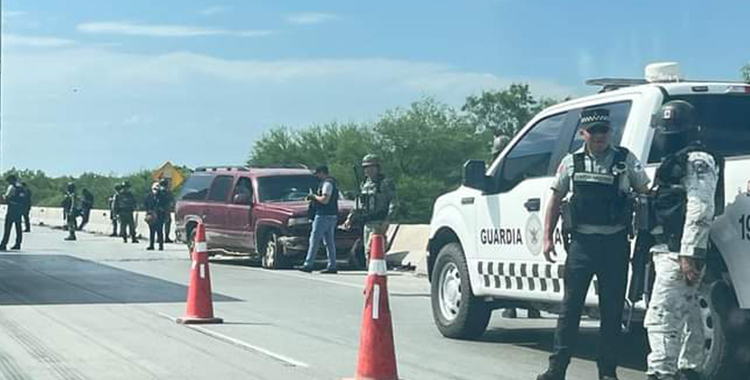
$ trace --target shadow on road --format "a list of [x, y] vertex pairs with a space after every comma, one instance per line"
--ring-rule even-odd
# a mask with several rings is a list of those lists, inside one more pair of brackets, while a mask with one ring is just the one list
[[[65, 255], [40, 255], [2, 254], [0, 258], [0, 305], [18, 305], [39, 304], [43, 305], [64, 304], [149, 303], [157, 303], [186, 302], [187, 286], [152, 277]], [[238, 299], [214, 293], [213, 300], [218, 302], [241, 301]]]
[[[487, 330], [480, 340], [484, 342], [511, 344], [548, 352], [552, 352], [555, 328], [549, 327], [547, 328], [516, 328], [512, 329], [498, 328], [492, 328]], [[623, 334], [620, 361], [620, 366], [626, 368], [639, 371], [646, 371], [647, 344], [645, 332], [641, 330], [639, 333]], [[596, 361], [598, 354], [598, 328], [582, 327], [574, 358]]]

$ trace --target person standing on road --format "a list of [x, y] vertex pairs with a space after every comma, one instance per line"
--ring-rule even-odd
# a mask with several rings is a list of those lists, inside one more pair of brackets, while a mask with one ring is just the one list
[[555, 334], [554, 350], [550, 357], [548, 370], [538, 376], [536, 380], [563, 380], [578, 337], [581, 315], [593, 275], [597, 276], [599, 285], [600, 341], [598, 365], [599, 380], [617, 380], [618, 350], [626, 288], [630, 249], [628, 238], [632, 209], [629, 205], [628, 195], [634, 190], [646, 194], [650, 181], [642, 166], [634, 155], [627, 150], [610, 144], [611, 130], [608, 109], [589, 109], [582, 112], [579, 122], [579, 131], [585, 143], [581, 150], [565, 157], [560, 164], [545, 215], [544, 254], [547, 258], [556, 256], [553, 237], [564, 201], [563, 214], [563, 230], [567, 232], [569, 241], [564, 274], [564, 296]]
[[338, 203], [339, 191], [335, 179], [329, 175], [329, 170], [327, 166], [323, 165], [316, 168], [314, 173], [320, 181], [320, 183], [317, 194], [310, 194], [307, 198], [308, 201], [315, 203], [315, 214], [313, 219], [312, 228], [310, 235], [307, 255], [303, 265], [299, 269], [305, 272], [313, 272], [316, 257], [321, 241], [323, 241], [326, 247], [328, 262], [326, 269], [320, 272], [324, 274], [337, 274], [336, 263], [335, 230], [337, 225], [338, 217]]
[[171, 216], [174, 205], [174, 200], [173, 195], [171, 191], [171, 186], [170, 179], [164, 178], [159, 179], [159, 184], [162, 188], [166, 203], [166, 213], [163, 225], [164, 235], [164, 243], [173, 243], [173, 240], [170, 238], [172, 222], [172, 216]]
[[163, 225], [165, 221], [168, 210], [168, 206], [164, 188], [158, 183], [158, 182], [152, 183], [151, 191], [145, 199], [144, 204], [146, 212], [146, 221], [149, 226], [149, 245], [146, 250], [154, 250], [154, 240], [156, 235], [158, 242], [160, 251], [164, 250], [164, 229]]
[[651, 248], [656, 274], [654, 287], [644, 323], [647, 330], [651, 351], [648, 357], [648, 378], [652, 380], [701, 379], [697, 369], [702, 365], [704, 357], [704, 333], [698, 301], [698, 288], [701, 281], [700, 263], [705, 259], [710, 227], [714, 217], [716, 192], [721, 158], [713, 155], [698, 140], [698, 126], [694, 123], [694, 107], [686, 101], [672, 101], [663, 105], [657, 117], [656, 127], [661, 139], [654, 139], [665, 155], [655, 175], [654, 212], [655, 228], [652, 232], [657, 244]]
[[24, 230], [25, 233], [31, 232], [30, 212], [32, 205], [32, 192], [28, 186], [25, 182], [21, 182], [20, 185], [21, 189], [20, 190], [25, 193], [25, 197], [23, 197], [24, 204], [23, 206], [22, 221], [23, 219], [25, 229]]
[[75, 232], [77, 228], [77, 216], [79, 212], [78, 203], [75, 184], [71, 182], [67, 184], [65, 196], [63, 202], [63, 210], [68, 232], [68, 236], [63, 240], [70, 241], [75, 241], [76, 237]]
[[89, 190], [84, 188], [82, 191], [81, 212], [82, 219], [81, 223], [78, 227], [79, 231], [83, 229], [88, 223], [90, 218], [90, 213], [93, 208], [94, 204], [94, 195]]
[[120, 236], [118, 234], [118, 217], [116, 207], [115, 208], [117, 198], [122, 188], [120, 184], [116, 184], [114, 188], [115, 190], [114, 194], [109, 198], [110, 219], [111, 219], [113, 229], [112, 232], [109, 236], [114, 237]]
[[128, 232], [130, 236], [132, 243], [138, 243], [137, 235], [135, 229], [134, 212], [137, 206], [135, 198], [131, 191], [131, 186], [129, 181], [124, 181], [121, 186], [121, 190], [115, 201], [115, 206], [120, 224], [120, 235], [127, 244]]
[[7, 204], [7, 209], [5, 218], [3, 238], [0, 244], [0, 251], [6, 251], [12, 227], [15, 226], [16, 239], [14, 245], [11, 249], [16, 250], [20, 250], [22, 241], [23, 231], [21, 224], [21, 218], [25, 203], [25, 195], [22, 188], [18, 185], [18, 177], [14, 174], [10, 174], [5, 178], [8, 185], [2, 201]]
[[367, 154], [362, 161], [362, 165], [366, 177], [365, 182], [361, 185], [359, 199], [360, 210], [353, 210], [348, 217], [344, 225], [345, 229], [352, 228], [355, 223], [363, 222], [363, 241], [366, 260], [370, 258], [370, 239], [373, 234], [379, 234], [385, 237], [391, 218], [396, 206], [396, 190], [393, 181], [385, 176], [382, 171], [380, 158], [374, 154]]

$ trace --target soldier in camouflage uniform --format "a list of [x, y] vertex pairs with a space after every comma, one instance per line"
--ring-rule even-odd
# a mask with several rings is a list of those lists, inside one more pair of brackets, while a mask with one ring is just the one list
[[391, 216], [395, 208], [395, 186], [393, 182], [382, 174], [380, 158], [374, 154], [368, 154], [363, 158], [362, 165], [366, 178], [360, 189], [359, 202], [361, 209], [353, 211], [349, 216], [345, 225], [346, 228], [350, 228], [355, 219], [363, 224], [363, 240], [365, 251], [365, 256], [369, 261], [370, 251], [370, 239], [373, 234], [379, 234], [384, 236], [389, 226]]
[[75, 241], [76, 237], [75, 232], [77, 228], [78, 205], [78, 201], [75, 184], [71, 182], [67, 184], [65, 196], [63, 202], [64, 217], [66, 221], [66, 227], [68, 231], [68, 235], [63, 240], [70, 241]]
[[126, 181], [122, 183], [120, 193], [116, 195], [115, 206], [120, 224], [120, 235], [125, 243], [127, 243], [128, 231], [131, 238], [132, 243], [138, 243], [137, 235], [135, 229], [134, 212], [137, 206], [135, 198], [131, 191], [131, 187], [130, 182]]
[[654, 380], [699, 379], [698, 368], [703, 362], [703, 328], [698, 301], [698, 290], [701, 280], [699, 265], [706, 251], [710, 226], [714, 217], [717, 182], [722, 159], [707, 151], [697, 140], [697, 128], [694, 123], [693, 106], [684, 101], [672, 101], [662, 106], [656, 127], [662, 136], [654, 142], [662, 145], [666, 155], [656, 173], [656, 187], [654, 197], [654, 218], [657, 226], [652, 231], [658, 243], [651, 249], [656, 271], [656, 279], [645, 321], [652, 353], [648, 357], [648, 378]]

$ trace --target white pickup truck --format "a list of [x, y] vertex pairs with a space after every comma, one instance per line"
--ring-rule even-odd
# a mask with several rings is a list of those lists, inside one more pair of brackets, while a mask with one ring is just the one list
[[[486, 329], [493, 309], [508, 307], [531, 307], [554, 313], [559, 309], [563, 294], [562, 276], [566, 256], [559, 228], [555, 233], [557, 257], [546, 257], [542, 253], [543, 215], [557, 167], [564, 156], [583, 145], [576, 128], [580, 113], [592, 107], [609, 109], [614, 143], [626, 147], [643, 162], [652, 178], [662, 154], [652, 142], [656, 130], [650, 127], [652, 116], [668, 100], [686, 100], [695, 106], [706, 146], [725, 159], [723, 196], [726, 206], [712, 228], [712, 238], [701, 302], [705, 322], [707, 359], [703, 369], [705, 378], [711, 380], [724, 378], [737, 371], [738, 344], [747, 344], [750, 321], [748, 310], [750, 306], [750, 84], [738, 82], [696, 81], [680, 79], [677, 64], [657, 64], [646, 68], [647, 79], [601, 79], [588, 82], [603, 87], [598, 94], [568, 101], [546, 109], [532, 119], [486, 169], [484, 161], [470, 160], [465, 165], [464, 181], [461, 187], [438, 198], [435, 203], [431, 221], [428, 249], [428, 271], [430, 275], [433, 316], [438, 329], [446, 337], [467, 339], [479, 337]], [[626, 301], [628, 327], [638, 328], [647, 308], [646, 301]], [[596, 279], [585, 304], [590, 315], [597, 315]]]

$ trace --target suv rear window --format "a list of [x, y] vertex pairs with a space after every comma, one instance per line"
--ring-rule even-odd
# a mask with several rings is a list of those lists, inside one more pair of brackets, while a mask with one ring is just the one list
[[205, 200], [210, 185], [213, 178], [213, 175], [191, 175], [183, 186], [180, 196], [180, 200]]
[[[695, 107], [696, 111], [697, 122], [702, 128], [701, 138], [708, 149], [724, 158], [750, 155], [750, 96], [742, 95], [707, 95], [698, 95], [676, 96], [671, 99], [688, 101]], [[657, 144], [652, 144], [648, 162], [652, 163], [659, 162], [663, 156], [663, 152], [658, 149]], [[653, 139], [662, 138], [657, 133]]]
[[283, 202], [303, 200], [310, 192], [316, 192], [319, 182], [316, 176], [309, 175], [298, 175], [294, 176], [278, 176], [260, 177], [257, 179], [258, 187], [258, 195], [260, 202]]

